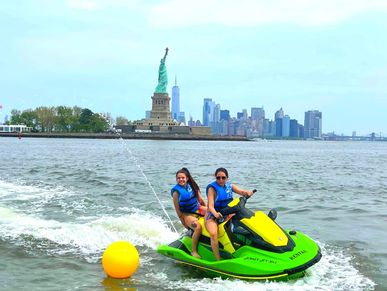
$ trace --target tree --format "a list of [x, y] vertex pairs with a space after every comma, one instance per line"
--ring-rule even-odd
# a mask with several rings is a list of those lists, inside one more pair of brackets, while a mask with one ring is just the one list
[[21, 124], [22, 122], [21, 116], [21, 112], [20, 110], [12, 109], [11, 112], [10, 124]]
[[37, 117], [35, 110], [29, 109], [24, 111], [21, 114], [22, 123], [29, 127], [31, 127], [34, 129], [36, 129]]
[[79, 119], [79, 121], [81, 128], [82, 131], [90, 132], [91, 130], [90, 126], [92, 121], [92, 117], [94, 113], [89, 109], [85, 108], [86, 109], [82, 109]]
[[57, 114], [55, 118], [55, 129], [59, 131], [63, 131], [67, 132], [72, 130], [71, 126], [73, 114], [73, 111], [71, 107], [62, 106], [58, 106], [56, 109]]
[[94, 113], [89, 109], [82, 109], [79, 119], [80, 126], [82, 131], [91, 132], [106, 132], [110, 127], [109, 123], [106, 118], [102, 115], [100, 114]]
[[22, 112], [18, 110], [14, 109], [11, 112], [10, 124], [23, 124], [34, 129], [38, 129], [44, 132], [58, 131], [73, 132], [105, 132], [109, 130], [111, 126], [112, 120], [110, 113], [102, 114], [93, 113], [90, 109], [85, 108], [85, 109], [75, 106], [73, 108], [64, 106], [52, 107], [37, 107], [35, 110], [28, 109]]
[[90, 130], [93, 132], [106, 132], [110, 127], [109, 123], [108, 122], [105, 117], [99, 114], [95, 113], [91, 118]]
[[116, 119], [116, 125], [128, 125], [129, 123], [128, 119], [122, 116], [118, 116]]
[[13, 124], [20, 125], [22, 124], [27, 126], [30, 127], [35, 128], [36, 126], [36, 113], [34, 110], [30, 109], [26, 110], [22, 112], [19, 110], [13, 109], [11, 112], [11, 116], [9, 124]]
[[43, 107], [39, 107], [35, 110], [36, 112], [37, 120], [37, 124], [40, 125], [42, 131], [45, 132], [47, 131], [50, 132], [54, 129], [55, 121], [56, 111], [55, 107], [45, 107], [41, 106]]
[[78, 107], [79, 106], [74, 106], [72, 109], [72, 114], [70, 122], [71, 131], [76, 132], [82, 131], [81, 130], [80, 117], [82, 112], [82, 108]]

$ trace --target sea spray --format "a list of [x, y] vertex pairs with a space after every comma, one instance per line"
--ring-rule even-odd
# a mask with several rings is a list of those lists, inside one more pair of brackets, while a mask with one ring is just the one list
[[115, 241], [122, 240], [126, 240], [139, 247], [155, 249], [158, 244], [164, 243], [173, 238], [177, 238], [178, 234], [171, 231], [160, 217], [137, 209], [131, 209], [130, 214], [122, 215], [118, 217], [106, 216], [84, 223], [66, 223], [53, 220], [47, 220], [31, 215], [26, 215], [10, 208], [0, 207], [0, 238], [7, 241], [10, 241], [24, 247], [31, 255], [41, 255], [42, 251], [46, 255], [75, 255], [80, 256], [90, 262], [94, 262], [98, 260], [103, 249], [109, 244]]

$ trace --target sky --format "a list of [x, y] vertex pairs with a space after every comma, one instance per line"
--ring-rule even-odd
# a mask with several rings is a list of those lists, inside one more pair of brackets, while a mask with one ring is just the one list
[[109, 112], [114, 117], [123, 116], [131, 120], [144, 119], [146, 110], [151, 110], [151, 97], [157, 84], [159, 62], [168, 46], [169, 51], [166, 63], [168, 74], [168, 91], [170, 95], [176, 77], [180, 92], [180, 110], [185, 112], [187, 119], [202, 120], [203, 98], [211, 98], [224, 109], [228, 109], [233, 117], [244, 109], [250, 114], [251, 107], [264, 107], [267, 118], [273, 119], [276, 111], [282, 107], [285, 113], [303, 124], [305, 111], [318, 110], [322, 112], [323, 132], [365, 135], [373, 132], [387, 136], [387, 0], [238, 0], [198, 0], [192, 1], [170, 0], [161, 1], [141, 0], [2, 0], [0, 7], [0, 121], [14, 109], [23, 110], [46, 106], [79, 106], [97, 112]]

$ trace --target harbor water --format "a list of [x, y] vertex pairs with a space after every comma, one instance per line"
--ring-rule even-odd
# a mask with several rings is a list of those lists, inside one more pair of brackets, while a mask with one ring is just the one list
[[[205, 141], [122, 140], [25, 138], [0, 137], [0, 290], [244, 290], [387, 290], [387, 143], [379, 142], [270, 141], [245, 142]], [[184, 230], [176, 216], [169, 191], [175, 183], [175, 172], [183, 166], [190, 170], [203, 191], [212, 178], [216, 167], [228, 168], [231, 182], [248, 189], [257, 188], [257, 193], [248, 201], [248, 208], [266, 211], [274, 207], [278, 213], [277, 222], [286, 229], [293, 229], [306, 233], [319, 243], [323, 255], [321, 261], [309, 269], [305, 277], [294, 281], [278, 282], [212, 278], [196, 270], [159, 255], [156, 251], [157, 246], [175, 240]], [[130, 241], [140, 253], [140, 267], [131, 278], [121, 280], [108, 278], [102, 270], [101, 257], [107, 245], [120, 240]]]

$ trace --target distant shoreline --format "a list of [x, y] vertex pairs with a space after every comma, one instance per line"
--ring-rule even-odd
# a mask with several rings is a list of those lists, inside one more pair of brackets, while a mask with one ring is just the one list
[[[10, 133], [6, 132], [0, 132], [0, 137], [6, 137], [37, 138], [67, 138], [90, 139], [118, 139], [121, 137], [124, 139], [136, 139], [159, 140], [176, 140], [219, 141], [257, 141], [257, 139], [241, 136], [229, 136], [207, 135], [172, 134], [168, 133], [127, 133], [119, 134], [111, 133], [44, 133], [40, 132], [36, 133], [29, 132], [19, 133], [14, 132]], [[378, 141], [387, 142], [387, 139], [378, 140], [362, 139], [354, 140], [347, 138], [338, 137], [337, 139], [325, 139], [315, 140], [319, 141], [323, 140], [328, 141], [339, 141], [343, 142], [348, 141], [353, 141], [357, 142], [362, 141], [370, 141], [374, 142]], [[269, 137], [269, 138], [258, 139], [259, 140], [267, 141], [286, 140], [292, 141], [297, 140], [305, 140], [306, 139], [278, 138]]]
[[32, 132], [24, 133], [0, 133], [0, 137], [12, 137], [33, 138], [75, 138], [98, 139], [117, 139], [121, 137], [124, 139], [138, 139], [161, 140], [191, 140], [224, 141], [250, 141], [247, 137], [239, 136], [203, 136], [197, 135], [175, 134], [148, 133], [127, 133], [118, 135], [113, 133], [30, 133]]

